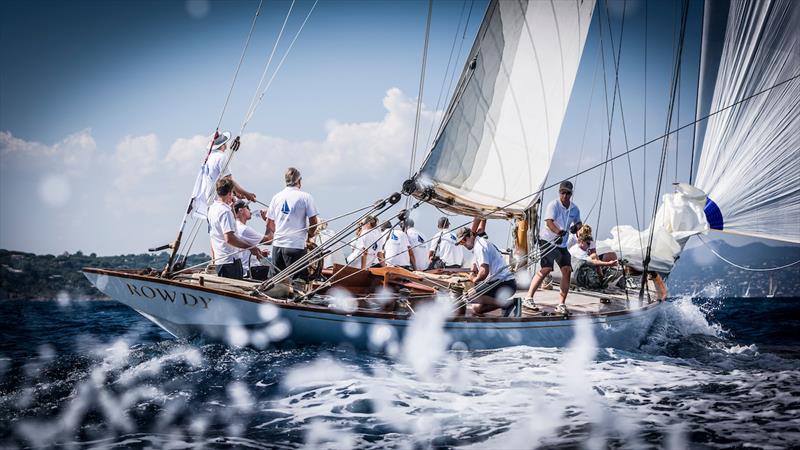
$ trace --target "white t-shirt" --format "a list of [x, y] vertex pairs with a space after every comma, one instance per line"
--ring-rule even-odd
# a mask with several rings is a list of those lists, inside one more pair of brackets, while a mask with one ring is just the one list
[[590, 243], [588, 250], [583, 250], [580, 246], [575, 238], [572, 236], [568, 243], [569, 247], [569, 252], [572, 257], [572, 267], [574, 271], [581, 267], [584, 263], [592, 259], [590, 254], [593, 249], [596, 253], [596, 246], [594, 241]]
[[222, 202], [217, 199], [211, 205], [208, 210], [209, 235], [210, 237], [216, 265], [232, 263], [235, 259], [239, 258], [239, 253], [240, 249], [232, 246], [225, 242], [225, 234], [229, 232], [236, 232], [237, 230], [233, 212], [229, 205]]
[[230, 175], [230, 165], [225, 169], [226, 152], [217, 150], [211, 152], [197, 177], [193, 192], [193, 214], [197, 217], [206, 217], [208, 213], [207, 199], [215, 197], [216, 182], [219, 178]]
[[[455, 233], [456, 232], [443, 230], [437, 233], [430, 242], [429, 251], [433, 252], [448, 266], [455, 265], [459, 266], [463, 265], [463, 254], [461, 249], [456, 245], [457, 239]], [[437, 248], [437, 241], [438, 243], [438, 251]], [[441, 235], [441, 241], [439, 238]]]
[[363, 250], [361, 237], [358, 237], [354, 243], [348, 246], [351, 250], [346, 259], [348, 266], [359, 268], [361, 267], [361, 262], [360, 258]]
[[307, 218], [317, 216], [318, 212], [312, 196], [296, 187], [287, 187], [272, 198], [268, 211], [267, 217], [275, 222], [275, 234], [272, 245], [278, 247], [298, 249], [305, 249], [305, 243], [307, 236]]
[[474, 260], [474, 264], [480, 268], [481, 265], [486, 264], [489, 266], [489, 274], [485, 280], [489, 282], [497, 280], [504, 281], [515, 278], [510, 271], [507, 264], [499, 250], [485, 238], [480, 237], [476, 237], [473, 249]]
[[408, 237], [405, 232], [396, 228], [387, 234], [384, 240], [384, 251], [387, 264], [393, 266], [409, 266], [411, 265], [409, 253], [408, 251], [410, 246]]
[[361, 268], [361, 253], [365, 248], [367, 253], [366, 264], [367, 268], [379, 263], [378, 252], [382, 251], [383, 239], [383, 233], [377, 228], [373, 228], [362, 234], [356, 243], [357, 252], [356, 257], [353, 261], [353, 266]]
[[[326, 267], [331, 267], [337, 264], [342, 265], [346, 265], [347, 263], [343, 249], [342, 250], [338, 244], [331, 248], [336, 250], [324, 257], [323, 266]], [[324, 244], [336, 235], [336, 232], [330, 229], [325, 229], [317, 233], [319, 244]]]
[[418, 231], [413, 227], [409, 227], [406, 231], [409, 242], [415, 257], [415, 270], [423, 270], [427, 269], [428, 263], [428, 244], [425, 243], [427, 239]]
[[[548, 204], [545, 209], [543, 218], [545, 221], [549, 219], [553, 221], [559, 229], [568, 231], [571, 226], [581, 222], [580, 211], [577, 205], [571, 201], [569, 207], [564, 207], [559, 199], [555, 199]], [[558, 236], [550, 230], [545, 223], [541, 225], [540, 235], [540, 239], [548, 241], [552, 241]], [[560, 247], [565, 248], [567, 247], [568, 240], [566, 239], [561, 243]]]
[[[237, 232], [237, 236], [250, 246], [256, 245], [261, 242], [264, 235], [259, 233], [252, 228], [238, 221], [236, 222]], [[252, 254], [250, 250], [241, 250], [238, 257], [241, 259], [243, 268], [245, 272], [252, 267], [260, 266], [261, 262], [254, 256]]]

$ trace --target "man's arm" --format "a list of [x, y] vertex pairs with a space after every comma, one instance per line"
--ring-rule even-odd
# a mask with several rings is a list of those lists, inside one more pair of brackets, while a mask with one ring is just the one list
[[268, 237], [270, 242], [271, 242], [274, 237], [275, 229], [275, 223], [273, 219], [267, 219], [266, 232], [266, 237]]
[[411, 247], [409, 245], [408, 250], [410, 258], [410, 263], [412, 268], [415, 268], [416, 266], [415, 256], [413, 251]]
[[262, 257], [262, 253], [260, 251], [257, 247], [250, 248], [251, 246], [236, 235], [235, 232], [231, 231], [224, 234], [225, 242], [230, 245], [242, 249], [249, 249], [252, 254], [258, 257]]
[[489, 273], [489, 265], [484, 263], [480, 265], [477, 274], [473, 276], [471, 274], [470, 278], [472, 279], [473, 283], [478, 283], [486, 279]]
[[555, 223], [553, 219], [546, 219], [546, 225], [549, 230], [556, 234], [558, 234], [562, 231]]
[[256, 195], [248, 191], [242, 187], [236, 181], [230, 174], [229, 174], [222, 178], [229, 178], [233, 182], [234, 188], [234, 195], [240, 198], [244, 198], [250, 201], [256, 201]]
[[318, 223], [318, 216], [315, 215], [308, 218], [309, 225], [308, 232], [308, 240], [311, 240], [315, 236]]

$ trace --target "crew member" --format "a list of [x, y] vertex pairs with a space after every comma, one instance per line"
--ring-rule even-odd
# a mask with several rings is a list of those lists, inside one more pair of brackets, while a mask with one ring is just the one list
[[[297, 168], [289, 167], [285, 173], [285, 183], [286, 187], [272, 198], [267, 214], [267, 226], [268, 234], [272, 237], [273, 253], [273, 260], [275, 267], [279, 272], [306, 255], [306, 242], [313, 239], [316, 229], [318, 212], [313, 198], [309, 193], [302, 191], [302, 176]], [[292, 277], [307, 280], [308, 275], [306, 270], [302, 270]]]
[[463, 228], [458, 230], [457, 245], [464, 245], [468, 250], [472, 250], [474, 257], [473, 269], [469, 278], [476, 286], [467, 293], [471, 296], [477, 295], [478, 292], [482, 292], [477, 298], [472, 306], [472, 312], [477, 315], [481, 315], [490, 312], [499, 308], [503, 308], [507, 314], [514, 305], [509, 300], [516, 291], [516, 282], [513, 274], [504, 260], [499, 250], [486, 238], [477, 236], [471, 229]]
[[561, 272], [560, 301], [556, 311], [567, 316], [566, 300], [568, 293], [572, 269], [571, 264], [571, 257], [567, 248], [569, 233], [576, 233], [582, 224], [578, 206], [572, 201], [573, 185], [570, 181], [563, 181], [559, 187], [559, 198], [550, 202], [545, 209], [544, 215], [545, 225], [540, 231], [539, 239], [540, 259], [541, 268], [533, 279], [525, 301], [526, 306], [533, 309], [538, 309], [533, 299], [535, 293], [544, 279], [554, 269], [554, 264], [558, 264]]
[[[269, 244], [269, 239], [267, 233], [261, 234], [246, 224], [252, 218], [252, 213], [246, 201], [239, 200], [234, 203], [233, 209], [236, 220], [237, 236], [247, 243], [250, 246], [256, 246], [260, 244]], [[268, 266], [264, 266], [257, 258], [253, 258], [249, 251], [245, 250], [240, 252], [240, 256], [244, 273], [248, 278], [259, 280], [267, 280], [269, 273]], [[266, 217], [266, 211], [260, 210], [262, 219]], [[266, 256], [268, 253], [265, 249], [261, 252]]]
[[414, 257], [414, 269], [420, 271], [427, 269], [428, 263], [428, 253], [425, 236], [414, 227], [414, 222], [411, 218], [404, 220], [404, 230], [408, 238]]
[[439, 232], [431, 239], [428, 260], [429, 264], [428, 269], [441, 268], [455, 268], [462, 267], [463, 263], [463, 253], [456, 245], [457, 240], [454, 232], [448, 230], [450, 226], [449, 218], [443, 216], [438, 220], [437, 227]]
[[264, 256], [257, 247], [252, 246], [237, 236], [237, 230], [233, 212], [230, 205], [234, 200], [234, 182], [228, 177], [217, 180], [216, 187], [217, 197], [208, 210], [209, 233], [217, 272], [218, 276], [237, 279], [243, 279], [243, 268], [240, 253], [240, 249], [246, 249], [257, 258]]
[[415, 256], [411, 248], [406, 232], [398, 227], [392, 227], [391, 221], [387, 221], [384, 227], [389, 228], [384, 232], [383, 243], [383, 250], [385, 257], [385, 264], [389, 266], [400, 267], [410, 270], [414, 270], [415, 262]]

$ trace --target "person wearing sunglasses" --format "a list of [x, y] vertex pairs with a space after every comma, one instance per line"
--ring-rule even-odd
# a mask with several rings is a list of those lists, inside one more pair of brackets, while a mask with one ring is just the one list
[[545, 226], [541, 228], [539, 235], [540, 264], [541, 268], [532, 280], [524, 305], [532, 310], [538, 310], [534, 300], [534, 294], [547, 276], [553, 271], [556, 263], [561, 270], [560, 301], [556, 311], [567, 316], [566, 300], [568, 293], [572, 269], [571, 264], [571, 256], [567, 248], [569, 233], [575, 234], [582, 224], [579, 207], [572, 201], [573, 185], [570, 181], [563, 181], [559, 187], [559, 198], [550, 202], [544, 210]]

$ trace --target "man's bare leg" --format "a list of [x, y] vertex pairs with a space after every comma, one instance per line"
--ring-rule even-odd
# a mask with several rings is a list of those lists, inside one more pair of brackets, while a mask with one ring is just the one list
[[560, 286], [560, 303], [565, 304], [569, 289], [571, 272], [572, 270], [570, 266], [560, 268], [562, 276]]
[[536, 291], [540, 286], [547, 275], [549, 275], [553, 268], [545, 267], [540, 269], [537, 273], [532, 280], [531, 284], [527, 293], [527, 297], [532, 299]]

